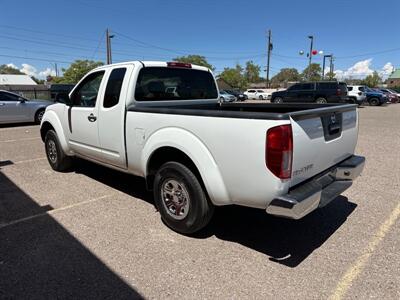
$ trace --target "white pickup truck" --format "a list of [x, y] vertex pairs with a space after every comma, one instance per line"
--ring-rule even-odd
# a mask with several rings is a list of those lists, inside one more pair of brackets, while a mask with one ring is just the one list
[[351, 186], [352, 182], [362, 171], [365, 161], [364, 157], [354, 155], [358, 133], [358, 115], [356, 105], [306, 104], [296, 104], [218, 103], [218, 88], [210, 69], [185, 63], [149, 62], [134, 61], [99, 67], [88, 73], [63, 100], [66, 104], [58, 103], [47, 107], [41, 123], [41, 133], [49, 163], [54, 170], [63, 171], [70, 167], [74, 156], [89, 160], [117, 170], [144, 177], [150, 190], [154, 190], [154, 200], [164, 222], [175, 231], [186, 234], [200, 230], [209, 222], [215, 206], [234, 204], [262, 209], [270, 214], [288, 218], [299, 219], [316, 209], [325, 205]]

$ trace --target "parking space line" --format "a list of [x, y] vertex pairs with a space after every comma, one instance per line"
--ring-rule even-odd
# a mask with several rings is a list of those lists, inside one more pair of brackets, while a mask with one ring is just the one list
[[16, 164], [20, 164], [32, 162], [37, 161], [44, 160], [47, 158], [45, 157], [41, 157], [39, 158], [32, 159], [17, 161], [13, 163]]
[[63, 207], [49, 211], [30, 216], [16, 220], [6, 223], [0, 224], [0, 230], [10, 226], [24, 222], [44, 216], [51, 215], [49, 216], [53, 215], [58, 212], [63, 211], [83, 205], [91, 203], [102, 200], [111, 196], [113, 195], [105, 195], [100, 197], [99, 197], [77, 203]]
[[0, 141], [0, 143], [9, 143], [21, 141], [27, 141], [31, 140], [42, 139], [39, 137], [32, 137], [30, 138], [15, 139], [7, 140]]
[[395, 208], [390, 215], [380, 227], [371, 240], [361, 256], [359, 256], [355, 263], [350, 267], [344, 275], [339, 281], [333, 294], [328, 298], [331, 300], [338, 300], [343, 298], [351, 286], [353, 281], [358, 277], [365, 267], [369, 259], [391, 228], [393, 226], [400, 216], [400, 202]]

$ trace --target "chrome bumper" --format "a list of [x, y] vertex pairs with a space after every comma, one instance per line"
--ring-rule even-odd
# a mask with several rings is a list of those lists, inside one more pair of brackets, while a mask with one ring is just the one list
[[273, 199], [265, 211], [270, 214], [293, 219], [300, 219], [317, 208], [322, 207], [326, 205], [338, 196], [352, 185], [352, 181], [361, 174], [365, 164], [365, 157], [354, 155], [320, 175], [318, 175], [310, 180], [297, 186], [286, 194]]

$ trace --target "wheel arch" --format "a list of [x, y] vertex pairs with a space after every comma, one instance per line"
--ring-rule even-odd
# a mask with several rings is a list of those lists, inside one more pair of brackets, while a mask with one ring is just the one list
[[[192, 133], [180, 128], [166, 128], [160, 130], [149, 137], [142, 152], [142, 167], [146, 180], [147, 187], [152, 188], [155, 173], [162, 164], [169, 161], [176, 161], [182, 163], [190, 169], [199, 179], [213, 204], [218, 205], [222, 205], [231, 204], [229, 196], [219, 169], [210, 152], [204, 144], [196, 137]], [[178, 136], [180, 142], [175, 142]]]
[[56, 132], [57, 136], [58, 139], [62, 148], [65, 153], [68, 153], [69, 148], [66, 140], [62, 126], [55, 112], [47, 110], [44, 115], [42, 121], [40, 129], [40, 133], [42, 141], [44, 142], [46, 134], [49, 130], [53, 130]]

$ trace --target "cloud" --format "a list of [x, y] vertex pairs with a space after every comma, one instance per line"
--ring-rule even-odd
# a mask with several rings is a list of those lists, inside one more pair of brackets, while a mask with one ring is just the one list
[[45, 70], [38, 71], [37, 68], [29, 64], [23, 63], [20, 68], [16, 65], [12, 63], [10, 63], [6, 65], [8, 66], [17, 69], [19, 69], [21, 72], [26, 74], [30, 76], [34, 76], [35, 78], [44, 79], [49, 75], [54, 76], [56, 75], [54, 70], [53, 70], [49, 68], [43, 69]]
[[53, 76], [57, 75], [56, 74], [55, 71], [49, 68], [47, 68], [44, 70], [39, 72], [38, 75], [39, 78], [45, 78], [50, 75]]
[[15, 69], [19, 69], [17, 66], [12, 63], [8, 63], [10, 64], [7, 64], [7, 66]]
[[378, 72], [379, 74], [383, 79], [384, 80], [386, 80], [389, 76], [394, 70], [394, 67], [390, 61], [383, 66], [382, 70]]
[[[372, 62], [372, 58], [370, 58], [356, 63], [352, 66], [346, 70], [335, 70], [335, 77], [340, 80], [347, 78], [358, 79], [362, 79], [369, 75], [373, 74], [374, 70], [371, 68]], [[387, 62], [380, 70], [376, 70], [381, 77], [385, 80], [392, 72], [394, 68], [391, 62]]]
[[38, 77], [36, 76], [38, 76], [37, 71], [37, 69], [31, 65], [23, 63], [21, 68], [20, 71], [30, 76]]

